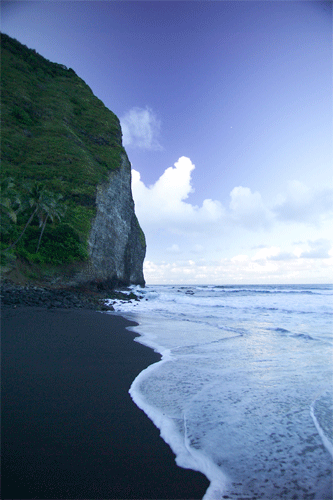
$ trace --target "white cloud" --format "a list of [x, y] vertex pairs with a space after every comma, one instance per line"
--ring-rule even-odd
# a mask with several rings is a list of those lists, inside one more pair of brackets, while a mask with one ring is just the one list
[[268, 261], [284, 261], [296, 259], [297, 257], [296, 253], [281, 251], [281, 247], [272, 246], [260, 245], [254, 248], [259, 250], [252, 259], [254, 261], [262, 264]]
[[329, 188], [314, 190], [296, 180], [289, 183], [286, 194], [284, 196], [280, 196], [280, 199], [273, 208], [273, 211], [278, 219], [287, 222], [300, 222], [305, 223], [318, 224], [323, 216], [330, 214], [333, 210], [333, 190]]
[[[331, 208], [328, 189], [315, 191], [299, 183], [292, 183], [286, 192], [271, 209], [259, 192], [252, 192], [248, 187], [238, 186], [231, 191], [229, 205], [225, 209], [220, 201], [206, 198], [199, 207], [190, 203], [189, 196], [193, 192], [192, 177], [195, 167], [189, 158], [183, 156], [171, 167], [167, 168], [153, 185], [147, 186], [142, 182], [138, 171], [132, 169], [132, 189], [138, 218], [146, 235], [148, 247], [144, 270], [147, 283], [268, 283], [327, 283], [333, 279], [333, 252], [330, 242], [326, 239], [330, 226], [328, 215]], [[258, 240], [257, 230], [265, 231], [264, 241]], [[310, 221], [318, 222], [309, 229], [307, 225]]]
[[183, 156], [171, 167], [167, 168], [158, 180], [152, 185], [148, 187], [142, 182], [138, 171], [132, 169], [132, 189], [136, 207], [136, 212], [143, 227], [158, 225], [164, 229], [173, 232], [191, 232], [200, 230], [206, 233], [210, 231], [222, 230], [243, 227], [250, 231], [269, 230], [277, 223], [319, 223], [333, 211], [333, 191], [329, 189], [314, 191], [298, 181], [289, 184], [286, 195], [280, 195], [278, 200], [271, 209], [264, 201], [259, 192], [252, 192], [250, 188], [241, 186], [234, 187], [230, 193], [230, 201], [228, 209], [224, 208], [220, 201], [207, 198], [202, 203], [201, 207], [194, 205], [187, 201], [189, 196], [194, 190], [191, 177], [195, 167], [189, 158]]
[[293, 259], [297, 258], [296, 254], [289, 252], [280, 252], [276, 255], [274, 255], [268, 258], [271, 260], [280, 261], [294, 260]]
[[266, 247], [262, 248], [257, 252], [253, 258], [254, 261], [264, 261], [265, 259], [269, 259], [276, 258], [280, 253], [280, 248], [278, 247], [273, 246], [271, 247]]
[[154, 185], [147, 187], [141, 180], [139, 171], [132, 170], [132, 189], [137, 215], [143, 228], [154, 225], [158, 225], [162, 227], [166, 230], [176, 231], [182, 229], [185, 233], [188, 229], [192, 230], [196, 227], [202, 227], [208, 223], [219, 220], [222, 216], [224, 212], [223, 208], [220, 202], [209, 199], [204, 200], [201, 207], [195, 206], [185, 201], [193, 190], [191, 183], [191, 173], [195, 168], [190, 159], [186, 157], [182, 157], [171, 167], [167, 168]]
[[157, 118], [152, 110], [148, 107], [144, 108], [134, 107], [123, 116], [120, 120], [123, 136], [123, 145], [126, 147], [135, 147], [148, 150], [162, 150], [163, 148], [159, 142], [161, 123]]
[[231, 219], [235, 222], [249, 229], [268, 228], [271, 224], [272, 216], [264, 204], [261, 196], [259, 192], [252, 193], [250, 189], [246, 187], [238, 186], [233, 189], [230, 194], [231, 198], [230, 204], [229, 206], [231, 210]]
[[330, 253], [329, 253], [332, 247], [331, 243], [329, 240], [325, 239], [322, 239], [324, 238], [313, 241], [308, 240], [308, 244], [310, 248], [308, 251], [306, 251], [302, 252], [300, 256], [302, 258], [317, 259], [327, 259], [331, 257]]
[[283, 255], [282, 252], [271, 255], [280, 249], [268, 248], [266, 258], [259, 259], [245, 254], [240, 254], [230, 258], [221, 259], [217, 262], [208, 260], [190, 261], [181, 260], [170, 263], [156, 263], [147, 260], [144, 264], [144, 273], [148, 284], [161, 284], [165, 283], [186, 284], [238, 284], [243, 283], [250, 284], [263, 283], [270, 284], [279, 283], [283, 284], [294, 283], [327, 283], [333, 280], [333, 256], [329, 259], [305, 259], [296, 257], [284, 259], [277, 258]]

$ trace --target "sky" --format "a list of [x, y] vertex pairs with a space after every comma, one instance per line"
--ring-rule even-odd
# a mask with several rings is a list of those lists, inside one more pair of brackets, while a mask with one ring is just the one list
[[124, 144], [132, 166], [132, 188], [137, 216], [146, 236], [147, 246], [144, 273], [147, 284], [246, 284], [333, 283], [333, 172], [332, 41], [332, 2], [318, 1], [251, 1], [58, 1], [12, 1], [1, 3], [1, 30], [50, 60], [71, 67], [90, 87], [95, 95], [120, 118]]

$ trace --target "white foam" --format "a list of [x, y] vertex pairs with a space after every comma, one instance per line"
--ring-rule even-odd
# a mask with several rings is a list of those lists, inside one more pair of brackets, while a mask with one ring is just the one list
[[323, 428], [320, 425], [315, 415], [315, 404], [324, 393], [321, 394], [321, 395], [316, 398], [313, 402], [310, 407], [310, 413], [313, 420], [318, 433], [321, 438], [324, 445], [327, 450], [331, 455], [333, 458], [333, 447], [332, 443], [328, 437], [325, 433]]
[[162, 360], [148, 367], [139, 374], [131, 385], [129, 392], [133, 400], [138, 407], [142, 409], [160, 431], [161, 437], [170, 447], [176, 456], [175, 460], [178, 466], [187, 469], [198, 471], [204, 474], [211, 483], [203, 498], [205, 500], [220, 500], [228, 482], [226, 475], [203, 453], [191, 447], [188, 439], [187, 432], [186, 415], [183, 414], [184, 435], [180, 434], [175, 423], [176, 419], [165, 414], [149, 404], [143, 396], [140, 390], [140, 384], [164, 363], [171, 360], [170, 351], [164, 352]]
[[[191, 287], [194, 294], [185, 294], [189, 287], [159, 286], [140, 290], [143, 300], [113, 304], [117, 312], [140, 324], [129, 329], [140, 334], [135, 340], [154, 349], [162, 355], [162, 360], [152, 365], [138, 375], [130, 389], [131, 398], [141, 408], [160, 430], [161, 436], [175, 452], [177, 465], [203, 472], [211, 483], [205, 495], [204, 500], [217, 500], [232, 490], [237, 497], [249, 495], [277, 500], [283, 497], [284, 487], [295, 493], [299, 487], [310, 494], [312, 489], [319, 491], [326, 474], [327, 452], [318, 444], [322, 438], [327, 449], [332, 453], [332, 446], [320, 424], [321, 420], [313, 403], [310, 416], [309, 407], [319, 387], [325, 387], [332, 371], [331, 358], [327, 343], [332, 343], [330, 316], [332, 309], [328, 290], [312, 292], [314, 288], [299, 287], [232, 287], [228, 288], [208, 287]], [[312, 431], [314, 421], [320, 438]], [[324, 415], [325, 400], [320, 408]]]

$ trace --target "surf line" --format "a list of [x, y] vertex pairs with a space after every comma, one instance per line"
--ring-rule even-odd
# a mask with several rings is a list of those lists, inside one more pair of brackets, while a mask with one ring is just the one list
[[[163, 364], [169, 361], [175, 362], [175, 359], [170, 355], [170, 350], [167, 349], [162, 352], [162, 359], [146, 368], [135, 378], [129, 390], [129, 394], [134, 402], [148, 417], [160, 431], [160, 435], [164, 441], [168, 444], [176, 456], [176, 464], [180, 467], [187, 469], [191, 469], [203, 473], [211, 483], [202, 500], [220, 500], [227, 487], [230, 482], [227, 477], [220, 469], [204, 452], [195, 449], [190, 445], [190, 441], [188, 437], [188, 427], [185, 414], [183, 411], [183, 417], [171, 417], [156, 407], [150, 404], [140, 390], [141, 383]], [[179, 431], [175, 423], [176, 420], [183, 420], [184, 424], [184, 437]]]
[[310, 406], [310, 413], [318, 433], [321, 438], [324, 445], [327, 450], [331, 455], [333, 458], [333, 446], [332, 444], [325, 434], [324, 430], [323, 430], [318, 421], [315, 415], [314, 411], [314, 407], [316, 402], [326, 391], [323, 391], [312, 403]]

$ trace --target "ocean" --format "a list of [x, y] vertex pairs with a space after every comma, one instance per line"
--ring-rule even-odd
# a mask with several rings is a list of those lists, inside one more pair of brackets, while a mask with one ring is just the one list
[[173, 286], [162, 285], [131, 288], [142, 299], [129, 302], [110, 300], [116, 310], [110, 314], [119, 314], [139, 324], [131, 329], [139, 334], [136, 340], [160, 353], [163, 358], [139, 374], [130, 388], [130, 396], [160, 430], [161, 436], [170, 446], [180, 467], [201, 471], [211, 482], [203, 500], [235, 499], [294, 500], [299, 499], [332, 500], [333, 412], [332, 336], [333, 286], [327, 285]]

